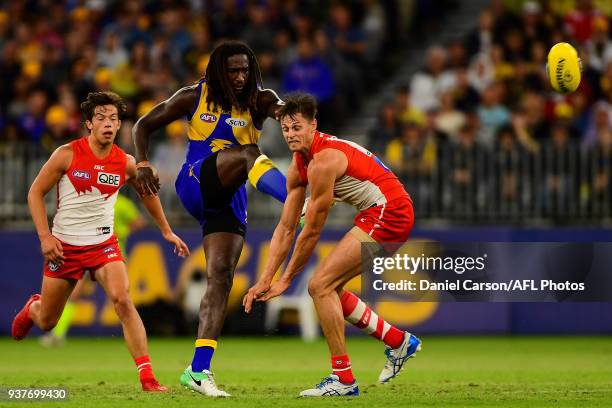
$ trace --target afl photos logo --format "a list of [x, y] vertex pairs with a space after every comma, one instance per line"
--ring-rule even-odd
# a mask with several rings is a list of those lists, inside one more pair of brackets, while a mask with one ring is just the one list
[[59, 268], [59, 264], [56, 263], [52, 261], [49, 261], [48, 263], [48, 267], [49, 271], [54, 272], [56, 272]]
[[119, 186], [120, 180], [120, 175], [116, 174], [101, 172], [100, 171], [97, 175], [97, 183], [100, 184], [114, 186]]
[[232, 127], [240, 128], [245, 127], [248, 125], [248, 121], [242, 119], [236, 118], [227, 118], [225, 121], [226, 123]]

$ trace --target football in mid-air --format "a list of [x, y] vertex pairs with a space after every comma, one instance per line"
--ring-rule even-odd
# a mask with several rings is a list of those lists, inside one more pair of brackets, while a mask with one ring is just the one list
[[547, 71], [551, 85], [556, 91], [565, 94], [573, 92], [578, 88], [581, 78], [581, 63], [576, 50], [573, 46], [568, 43], [562, 42], [554, 45], [549, 51], [547, 61]]

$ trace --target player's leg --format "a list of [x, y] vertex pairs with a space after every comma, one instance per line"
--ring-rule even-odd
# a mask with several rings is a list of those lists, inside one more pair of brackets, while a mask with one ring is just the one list
[[224, 189], [233, 193], [248, 179], [255, 188], [260, 191], [272, 196], [281, 202], [284, 202], [287, 194], [286, 189], [286, 178], [275, 166], [271, 160], [265, 155], [264, 155], [256, 144], [251, 144], [247, 145], [242, 145], [223, 150], [218, 153], [216, 164], [218, 176]]
[[13, 338], [20, 340], [24, 338], [34, 324], [44, 331], [49, 331], [56, 325], [60, 317], [65, 304], [76, 282], [76, 279], [71, 279], [55, 278], [47, 276], [43, 276], [41, 295], [33, 295], [22, 309], [16, 316], [13, 322]]
[[[392, 348], [397, 348], [403, 343], [405, 332], [390, 324], [379, 316], [364, 302], [357, 296], [351, 292], [340, 288], [338, 292], [341, 302], [343, 313], [345, 320], [369, 334], [373, 337], [382, 341], [388, 346]], [[354, 227], [348, 233], [352, 235], [361, 243], [367, 242], [375, 244], [375, 241], [358, 227]], [[364, 258], [363, 262], [368, 261]]]
[[321, 326], [330, 350], [333, 375], [326, 378], [315, 388], [303, 391], [300, 395], [305, 396], [323, 396], [358, 395], [359, 391], [351, 369], [351, 364], [345, 347], [344, 318], [341, 303], [337, 290], [342, 287], [351, 279], [359, 273], [361, 251], [360, 242], [350, 234], [346, 234], [330, 254], [317, 269], [309, 283], [309, 292], [315, 305]]
[[[346, 320], [385, 343], [385, 354], [387, 358], [385, 365], [379, 376], [379, 382], [384, 383], [398, 375], [408, 359], [415, 356], [421, 348], [421, 340], [410, 333], [400, 330], [379, 317], [371, 308], [355, 295], [345, 290], [339, 290], [344, 315]], [[397, 251], [408, 238], [413, 225], [414, 217], [411, 201], [407, 198], [393, 201], [388, 203], [384, 206], [371, 208], [355, 216], [355, 226], [350, 232], [359, 242], [374, 244], [389, 255]]]
[[225, 318], [228, 298], [233, 282], [234, 271], [241, 253], [244, 242], [244, 237], [238, 234], [226, 232], [217, 232], [206, 235], [203, 240], [203, 246], [207, 264], [207, 289], [201, 302], [198, 338], [217, 339], [221, 331]]
[[75, 302], [79, 299], [82, 293], [85, 282], [82, 280], [78, 280], [69, 298], [64, 307], [60, 317], [55, 327], [51, 331], [40, 338], [40, 343], [46, 347], [56, 347], [61, 346], [64, 344], [67, 333], [72, 324], [76, 308]]
[[[203, 246], [207, 264], [207, 288], [202, 299], [200, 307], [198, 334], [196, 342], [194, 355], [191, 366], [186, 369], [181, 378], [182, 385], [208, 396], [219, 397], [225, 397], [230, 395], [217, 388], [210, 367], [213, 354], [217, 346], [217, 341], [224, 323], [227, 307], [227, 303], [233, 282], [234, 271], [241, 253], [245, 238], [241, 234], [226, 232], [214, 232], [204, 235]], [[218, 217], [227, 219], [227, 223], [238, 222], [226, 210]]]
[[167, 391], [167, 388], [159, 385], [154, 376], [148, 352], [147, 340], [145, 328], [139, 315], [129, 295], [129, 284], [126, 266], [123, 261], [114, 261], [105, 264], [96, 270], [94, 276], [103, 288], [108, 298], [112, 303], [115, 311], [121, 322], [127, 347], [134, 360], [139, 372], [140, 380], [144, 391]]

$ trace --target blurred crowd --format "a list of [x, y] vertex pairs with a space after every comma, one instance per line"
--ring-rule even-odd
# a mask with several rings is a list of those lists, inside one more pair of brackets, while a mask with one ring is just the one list
[[[477, 25], [463, 40], [429, 47], [423, 65], [409, 83], [396, 89], [394, 97], [381, 106], [377, 123], [369, 133], [369, 146], [396, 171], [407, 185], [422, 216], [463, 217], [474, 219], [490, 219], [541, 217], [561, 221], [568, 216], [610, 217], [612, 205], [612, 60], [611, 19], [612, 3], [587, 0], [565, 1], [521, 1], [507, 2], [495, 0], [477, 16]], [[583, 66], [582, 81], [578, 90], [569, 96], [552, 91], [546, 71], [546, 57], [551, 46], [562, 41], [571, 43], [578, 51]]]
[[394, 0], [325, 1], [303, 0], [168, 0], [155, 2], [143, 0], [114, 1], [108, 0], [23, 1], [0, 1], [0, 141], [24, 140], [39, 143], [49, 151], [77, 134], [83, 125], [78, 105], [90, 91], [111, 89], [128, 100], [129, 112], [119, 139], [119, 145], [130, 150], [129, 134], [133, 121], [183, 86], [196, 82], [203, 76], [212, 48], [221, 40], [230, 38], [244, 40], [257, 54], [265, 86], [276, 90], [280, 94], [299, 89], [313, 93], [321, 103], [322, 122], [335, 125], [358, 107], [369, 85], [381, 78], [387, 51], [398, 45], [396, 40], [406, 34], [405, 17], [415, 12], [418, 1], [401, 2]]
[[[611, 28], [612, 2], [597, 0], [493, 0], [473, 21], [475, 27], [464, 39], [429, 47], [420, 70], [381, 106], [377, 122], [369, 133], [368, 145], [398, 173], [413, 196], [419, 217], [487, 219], [550, 217], [612, 217], [612, 53]], [[116, 143], [132, 153], [131, 130], [134, 121], [183, 86], [201, 79], [213, 47], [224, 38], [241, 39], [250, 45], [257, 54], [265, 85], [281, 94], [295, 90], [311, 91], [320, 101], [320, 127], [333, 133], [346, 118], [357, 113], [363, 101], [378, 89], [399, 62], [396, 57], [418, 41], [427, 40], [458, 3], [452, 0], [161, 0], [72, 0], [0, 1], [0, 147], [27, 141], [47, 153], [83, 132], [79, 104], [91, 90], [114, 90], [127, 100], [129, 109]], [[577, 47], [584, 68], [581, 87], [571, 95], [553, 93], [546, 74], [546, 56], [550, 46], [563, 40]], [[184, 156], [186, 124], [178, 120], [156, 135], [153, 156], [164, 185], [171, 185]], [[175, 196], [169, 187], [167, 201]], [[10, 165], [19, 169], [21, 161]]]

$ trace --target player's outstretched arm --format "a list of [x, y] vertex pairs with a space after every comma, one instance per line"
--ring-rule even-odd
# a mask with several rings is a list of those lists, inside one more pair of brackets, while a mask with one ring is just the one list
[[[180, 256], [185, 257], [189, 255], [189, 250], [186, 244], [175, 234], [173, 232], [166, 218], [158, 195], [139, 195], [147, 211], [151, 216], [160, 230], [164, 239], [173, 244], [174, 244], [174, 252]], [[128, 155], [128, 159], [126, 169], [127, 181], [140, 194], [139, 188], [136, 184], [136, 172], [137, 172], [135, 160], [132, 156]]]
[[138, 120], [135, 124], [132, 130], [132, 135], [135, 146], [135, 154], [138, 165], [137, 188], [143, 194], [156, 194], [160, 188], [159, 182], [148, 162], [149, 140], [153, 132], [182, 117], [190, 116], [200, 96], [196, 85], [182, 88], [171, 97], [157, 105], [153, 109]]
[[28, 204], [35, 227], [41, 243], [41, 250], [46, 261], [51, 261], [60, 264], [64, 261], [63, 250], [60, 241], [51, 235], [47, 219], [44, 197], [59, 181], [62, 176], [68, 169], [72, 160], [73, 152], [71, 145], [63, 145], [54, 151], [48, 161], [44, 164], [31, 186], [28, 195]]
[[296, 164], [292, 162], [288, 170], [287, 179], [287, 198], [284, 204], [280, 220], [274, 231], [270, 246], [269, 257], [264, 272], [257, 283], [251, 287], [243, 299], [243, 304], [246, 314], [251, 311], [253, 301], [258, 299], [270, 289], [270, 285], [276, 272], [287, 257], [293, 242], [297, 225], [305, 197], [305, 187], [301, 184]]
[[320, 237], [321, 232], [327, 218], [333, 199], [333, 189], [335, 180], [343, 175], [346, 170], [347, 164], [346, 156], [342, 152], [332, 149], [326, 149], [314, 156], [308, 167], [308, 178], [311, 188], [311, 196], [306, 215], [305, 226], [299, 235], [290, 261], [284, 273], [280, 278], [260, 300], [266, 301], [283, 293], [290, 285], [292, 281], [305, 267]]

